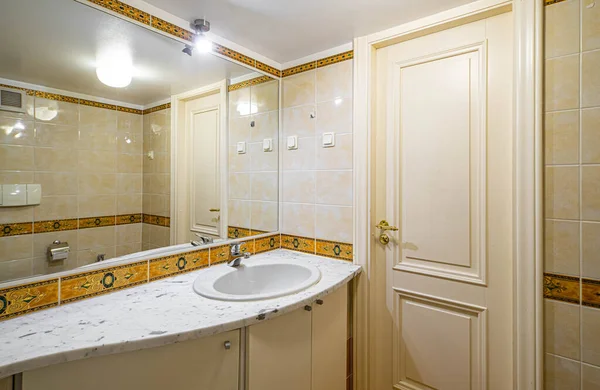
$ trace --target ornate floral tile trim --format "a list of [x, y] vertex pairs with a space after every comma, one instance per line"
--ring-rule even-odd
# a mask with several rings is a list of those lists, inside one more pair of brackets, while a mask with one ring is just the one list
[[92, 101], [91, 100], [79, 99], [79, 104], [87, 106], [111, 110], [117, 110], [117, 106], [115, 105], [104, 103]]
[[33, 232], [33, 223], [29, 222], [23, 223], [16, 223], [0, 224], [0, 237], [5, 237], [21, 235], [32, 234]]
[[278, 234], [272, 236], [260, 238], [255, 240], [255, 253], [261, 253], [281, 248], [281, 236]]
[[556, 274], [544, 273], [544, 297], [550, 299], [579, 304], [580, 302], [580, 279], [576, 277]]
[[316, 254], [319, 255], [348, 261], [353, 262], [353, 245], [351, 244], [330, 241], [320, 240], [317, 239], [316, 244]]
[[268, 76], [262, 76], [260, 77], [259, 77], [248, 80], [228, 86], [228, 90], [229, 92], [244, 88], [251, 86], [260, 84], [275, 80]]
[[57, 220], [45, 221], [34, 222], [34, 233], [39, 233], [61, 231], [74, 230], [78, 230], [78, 219], [65, 219], [61, 220]]
[[263, 63], [259, 61], [256, 61], [256, 68], [277, 77], [281, 77], [282, 73], [282, 71]]
[[142, 222], [142, 215], [141, 213], [139, 214], [128, 214], [120, 215], [116, 216], [116, 225], [133, 224]]
[[78, 104], [80, 99], [72, 97], [58, 94], [39, 91], [35, 91], [35, 97], [64, 102]]
[[60, 302], [62, 304], [74, 301], [137, 285], [148, 282], [148, 260], [136, 263], [130, 264], [98, 270], [67, 276], [61, 278], [60, 295]]
[[193, 41], [194, 32], [190, 31], [182, 28], [178, 26], [159, 18], [155, 16], [151, 16], [151, 23], [152, 27], [169, 34], [185, 40], [191, 42]]
[[582, 305], [598, 308], [600, 309], [600, 280], [582, 279]]
[[4, 320], [36, 311], [59, 305], [59, 296], [58, 292], [59, 286], [59, 278], [39, 282], [17, 286], [4, 289], [0, 289], [0, 320]]
[[111, 226], [115, 225], [116, 216], [105, 216], [101, 217], [79, 218], [79, 229], [92, 228], [96, 227]]
[[210, 266], [211, 266], [225, 262], [229, 260], [229, 245], [223, 245], [216, 247], [210, 248]]
[[157, 226], [170, 227], [170, 217], [159, 216], [147, 214], [142, 214], [142, 222], [148, 224], [156, 225]]
[[213, 52], [220, 54], [224, 56], [232, 59], [239, 62], [243, 63], [252, 67], [256, 67], [256, 60], [243, 54], [216, 43], [213, 43]]
[[139, 9], [126, 4], [117, 0], [88, 0], [90, 2], [125, 16], [129, 18], [148, 25], [150, 24], [151, 15]]
[[166, 109], [171, 108], [171, 103], [166, 103], [157, 106], [146, 109], [145, 108], [142, 112], [144, 116], [145, 115], [159, 111]]
[[300, 236], [283, 235], [282, 233], [281, 238], [281, 248], [295, 250], [308, 253], [315, 254], [315, 238], [298, 237]]
[[246, 228], [232, 226], [228, 226], [228, 238], [232, 239], [248, 237], [251, 236], [251, 230]]
[[116, 107], [117, 111], [122, 112], [140, 115], [143, 115], [143, 110], [126, 107], [120, 106], [118, 106]]
[[344, 61], [353, 59], [353, 50], [351, 50], [346, 52], [338, 54], [318, 60], [317, 63], [317, 68], [323, 67], [329, 65], [330, 65]]
[[160, 279], [179, 274], [188, 272], [202, 268], [208, 267], [209, 263], [209, 249], [206, 249], [197, 251], [150, 260], [149, 265], [149, 280], [151, 281]]
[[282, 77], [286, 77], [300, 73], [311, 70], [316, 69], [316, 64], [317, 64], [316, 60], [311, 62], [307, 63], [283, 70], [282, 73]]

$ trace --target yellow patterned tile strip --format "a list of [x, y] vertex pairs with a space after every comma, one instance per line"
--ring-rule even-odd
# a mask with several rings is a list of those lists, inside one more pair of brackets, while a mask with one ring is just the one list
[[33, 225], [30, 221], [25, 223], [12, 223], [4, 224], [0, 225], [0, 237], [4, 237], [20, 235], [31, 234], [33, 233]]
[[150, 108], [146, 109], [142, 111], [143, 115], [145, 115], [159, 111], [166, 109], [171, 108], [171, 103], [166, 103]]
[[189, 272], [198, 269], [208, 267], [209, 263], [209, 248], [197, 251], [150, 260], [149, 265], [149, 280], [152, 281], [183, 273]]
[[244, 88], [251, 86], [260, 84], [275, 80], [268, 76], [262, 76], [260, 77], [254, 78], [249, 80], [234, 84], [230, 85], [228, 88], [229, 92]]
[[117, 110], [117, 106], [115, 105], [104, 103], [92, 101], [91, 100], [79, 99], [79, 104], [93, 107], [106, 109], [111, 110]]
[[141, 213], [139, 214], [130, 214], [120, 215], [116, 216], [116, 225], [133, 224], [142, 222], [142, 215]]
[[281, 247], [285, 249], [289, 249], [308, 253], [315, 254], [315, 238], [309, 238], [296, 236], [286, 235], [281, 235]]
[[88, 0], [90, 2], [135, 20], [144, 24], [150, 25], [151, 15], [147, 13], [117, 0]]
[[39, 282], [2, 289], [0, 289], [0, 320], [4, 320], [36, 311], [59, 305], [59, 278]]
[[580, 279], [577, 277], [568, 276], [556, 274], [544, 273], [544, 297], [550, 299], [579, 304], [580, 302]]
[[157, 226], [170, 227], [170, 218], [168, 217], [145, 214], [142, 214], [142, 222], [148, 224], [156, 225]]
[[282, 71], [263, 63], [259, 61], [256, 61], [256, 68], [279, 78], [282, 76]]
[[598, 308], [600, 308], [600, 280], [584, 279], [582, 281], [582, 305]]
[[286, 77], [290, 76], [307, 71], [338, 63], [344, 61], [353, 59], [353, 50], [349, 51], [338, 54], [321, 59], [296, 66], [291, 68], [285, 69], [282, 72], [282, 77]]
[[282, 73], [282, 77], [286, 77], [300, 73], [311, 70], [316, 69], [316, 64], [317, 64], [316, 60], [311, 62], [307, 63], [283, 70]]
[[115, 225], [116, 217], [114, 216], [105, 216], [101, 217], [81, 218], [79, 220], [79, 229], [92, 228], [97, 227], [110, 226]]
[[545, 4], [546, 6], [558, 3], [565, 1], [567, 0], [545, 0]]
[[273, 236], [260, 238], [255, 240], [254, 246], [255, 248], [255, 253], [261, 253], [281, 248], [281, 235], [275, 235]]
[[253, 67], [256, 67], [256, 60], [243, 54], [236, 51], [228, 48], [219, 44], [213, 43], [213, 51], [224, 56]]
[[229, 260], [229, 245], [224, 245], [212, 248], [211, 247], [210, 254], [210, 265], [216, 265], [225, 262]]
[[232, 226], [228, 226], [228, 238], [232, 239], [248, 237], [252, 235], [250, 229], [239, 227]]
[[34, 233], [40, 233], [61, 231], [74, 230], [78, 229], [78, 219], [66, 219], [64, 220], [60, 220], [44, 221], [34, 222]]
[[316, 240], [316, 254], [318, 255], [325, 256], [348, 261], [353, 262], [353, 245], [349, 244], [336, 242], [321, 240]]
[[193, 32], [182, 28], [166, 21], [155, 16], [152, 16], [151, 25], [155, 28], [159, 30], [187, 41], [192, 42], [194, 34]]

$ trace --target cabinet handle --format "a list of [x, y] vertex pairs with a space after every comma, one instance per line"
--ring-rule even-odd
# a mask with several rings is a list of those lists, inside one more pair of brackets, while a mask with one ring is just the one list
[[317, 299], [319, 300], [316, 300], [316, 304], [321, 305], [325, 304], [323, 303], [325, 302], [321, 299]]
[[224, 344], [224, 348], [227, 350], [231, 349], [231, 342], [229, 341], [225, 341]]
[[304, 308], [305, 310], [310, 312], [311, 310], [312, 312], [312, 307], [308, 305], [307, 304]]

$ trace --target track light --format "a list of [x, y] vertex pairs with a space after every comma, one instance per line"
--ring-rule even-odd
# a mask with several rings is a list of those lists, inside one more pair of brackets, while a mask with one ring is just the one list
[[189, 45], [186, 44], [184, 50], [183, 48], [182, 52], [190, 56], [192, 56], [193, 52], [193, 46]]
[[196, 34], [192, 37], [193, 43], [192, 45], [186, 44], [182, 52], [190, 56], [192, 56], [194, 48], [198, 49], [202, 53], [211, 52], [213, 46], [211, 41], [204, 34], [210, 30], [210, 23], [204, 19], [197, 19], [191, 23], [191, 27]]

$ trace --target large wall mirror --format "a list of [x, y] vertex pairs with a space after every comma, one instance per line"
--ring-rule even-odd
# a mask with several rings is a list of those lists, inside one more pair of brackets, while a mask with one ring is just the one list
[[[74, 0], [22, 0], [3, 3], [0, 17], [0, 95], [0, 283], [114, 262], [128, 262], [149, 254], [155, 256], [198, 246], [278, 231], [279, 80], [215, 54], [186, 46], [179, 40]], [[23, 28], [23, 21], [35, 28]]]

